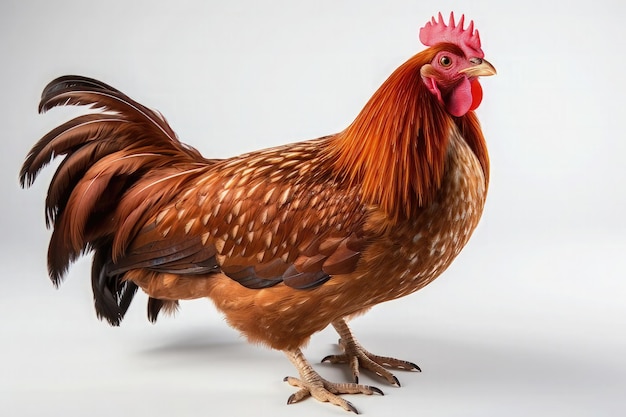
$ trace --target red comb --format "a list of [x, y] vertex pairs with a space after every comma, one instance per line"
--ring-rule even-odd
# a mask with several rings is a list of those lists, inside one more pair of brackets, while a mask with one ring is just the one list
[[463, 29], [464, 23], [464, 15], [462, 15], [457, 25], [454, 20], [454, 15], [451, 11], [448, 25], [445, 24], [441, 13], [438, 14], [438, 21], [433, 17], [424, 27], [420, 29], [419, 37], [421, 42], [427, 46], [432, 46], [438, 43], [445, 42], [454, 43], [462, 49], [468, 58], [471, 57], [483, 58], [484, 54], [481, 48], [480, 39], [478, 30], [474, 30], [474, 24], [471, 20], [467, 29]]

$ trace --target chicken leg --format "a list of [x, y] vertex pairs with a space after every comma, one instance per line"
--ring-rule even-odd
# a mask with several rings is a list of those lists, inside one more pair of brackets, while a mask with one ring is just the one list
[[312, 367], [306, 359], [300, 349], [285, 350], [286, 355], [294, 365], [300, 374], [300, 379], [292, 377], [285, 377], [284, 380], [293, 386], [300, 388], [298, 391], [290, 396], [287, 403], [292, 404], [300, 401], [310, 396], [322, 402], [328, 402], [341, 407], [358, 415], [358, 411], [353, 404], [338, 396], [341, 394], [362, 394], [371, 395], [375, 393], [384, 395], [380, 389], [372, 386], [362, 385], [355, 383], [336, 383], [330, 382], [320, 376]]
[[422, 370], [414, 363], [389, 357], [384, 357], [372, 354], [363, 348], [353, 336], [345, 320], [341, 319], [331, 323], [340, 336], [339, 345], [345, 353], [337, 355], [329, 355], [322, 359], [322, 362], [339, 363], [346, 363], [350, 365], [355, 384], [359, 381], [359, 368], [364, 368], [387, 380], [392, 385], [400, 386], [399, 379], [385, 368], [420, 371]]

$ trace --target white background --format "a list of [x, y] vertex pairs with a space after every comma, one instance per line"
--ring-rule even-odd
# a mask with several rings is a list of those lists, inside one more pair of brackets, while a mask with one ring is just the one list
[[[392, 388], [365, 375], [362, 380], [385, 389], [386, 397], [348, 397], [365, 415], [474, 416], [623, 416], [626, 411], [626, 344], [625, 221], [624, 51], [626, 36], [623, 2], [523, 1], [515, 4], [498, 1], [221, 1], [3, 1], [0, 6], [0, 121], [2, 141], [0, 156], [0, 208], [0, 414], [10, 416], [62, 415], [66, 416], [347, 415], [341, 409], [309, 400], [291, 407], [284, 404], [293, 390], [281, 378], [297, 373], [280, 353], [249, 344], [225, 324], [208, 299], [183, 303], [181, 313], [151, 326], [145, 319], [145, 296], [139, 295], [120, 329], [97, 322], [92, 305], [87, 258], [77, 263], [58, 292], [46, 279], [45, 255], [49, 233], [43, 226], [43, 204], [52, 169], [47, 169], [32, 189], [23, 192], [17, 185], [18, 170], [29, 148], [42, 135], [75, 112], [59, 110], [38, 117], [36, 109], [41, 88], [55, 76], [74, 73], [99, 78], [164, 114], [182, 139], [211, 157], [224, 157], [259, 148], [321, 136], [343, 129], [392, 70], [422, 48], [416, 32], [436, 11], [466, 13], [480, 31], [486, 56], [500, 73], [483, 81], [485, 97], [479, 112], [492, 157], [492, 180], [485, 215], [470, 244], [444, 276], [418, 294], [378, 307], [352, 323], [356, 334], [369, 350], [418, 362], [424, 373], [397, 373], [404, 387]], [[347, 370], [316, 363], [335, 349], [336, 335], [328, 330], [314, 336], [305, 353], [325, 377], [345, 381]]]

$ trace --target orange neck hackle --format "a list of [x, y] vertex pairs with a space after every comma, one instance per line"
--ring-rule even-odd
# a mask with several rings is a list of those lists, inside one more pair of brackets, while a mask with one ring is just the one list
[[392, 73], [372, 97], [350, 126], [333, 138], [331, 154], [334, 154], [336, 171], [353, 185], [359, 184], [364, 200], [379, 207], [391, 218], [409, 217], [420, 207], [430, 203], [442, 181], [449, 134], [454, 122], [445, 110], [426, 88], [421, 79], [420, 68], [434, 58], [438, 50], [430, 48], [411, 58]]

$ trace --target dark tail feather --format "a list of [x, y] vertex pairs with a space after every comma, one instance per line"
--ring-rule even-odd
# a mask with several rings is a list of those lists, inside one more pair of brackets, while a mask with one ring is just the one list
[[[61, 105], [87, 105], [103, 111], [77, 117], [52, 130], [37, 142], [28, 154], [20, 173], [20, 184], [24, 187], [32, 185], [41, 170], [54, 158], [60, 155], [65, 157], [57, 169], [51, 182], [46, 200], [46, 224], [53, 227], [48, 254], [49, 274], [54, 284], [58, 285], [72, 263], [82, 254], [93, 251], [92, 283], [97, 315], [115, 326], [121, 321], [137, 289], [137, 285], [124, 279], [125, 272], [111, 272], [112, 259], [124, 252], [127, 243], [132, 241], [137, 228], [123, 223], [130, 216], [138, 226], [152, 210], [174, 194], [172, 189], [145, 190], [137, 185], [142, 181], [152, 183], [161, 176], [178, 178], [174, 174], [197, 170], [215, 161], [205, 159], [194, 149], [180, 142], [161, 114], [145, 107], [111, 86], [90, 78], [78, 76], [63, 76], [45, 86], [39, 107], [40, 113]], [[149, 317], [155, 320], [161, 309], [175, 310], [175, 302], [154, 302], [149, 303]]]
[[58, 167], [51, 181], [48, 194], [46, 200], [46, 224], [48, 228], [55, 223], [59, 213], [64, 212], [72, 192], [89, 168], [102, 158], [107, 155], [118, 151], [119, 146], [114, 140], [103, 140], [101, 141], [88, 143], [81, 147], [64, 159]]
[[111, 248], [110, 243], [99, 245], [94, 254], [92, 265], [92, 288], [96, 313], [99, 319], [106, 319], [112, 326], [118, 326], [125, 315], [138, 288], [136, 284], [131, 281], [123, 281], [123, 274], [112, 275], [107, 274], [107, 266], [111, 264]]
[[130, 123], [126, 119], [118, 115], [89, 114], [71, 120], [55, 128], [39, 140], [30, 151], [22, 167], [20, 174], [20, 183], [22, 187], [31, 185], [42, 168], [46, 166], [54, 157], [61, 155], [70, 155], [82, 146], [101, 137], [110, 137], [114, 135], [122, 123]]
[[178, 301], [167, 300], [163, 300], [150, 297], [148, 301], [148, 306], [147, 311], [149, 320], [153, 323], [157, 321], [158, 316], [161, 310], [163, 310], [168, 314], [173, 314], [177, 311], [178, 307]]
[[150, 122], [167, 137], [171, 140], [180, 143], [176, 135], [161, 114], [142, 105], [118, 90], [100, 81], [87, 77], [71, 75], [60, 77], [52, 81], [44, 88], [39, 106], [40, 114], [58, 105], [90, 105], [97, 108], [125, 113], [132, 113]]

